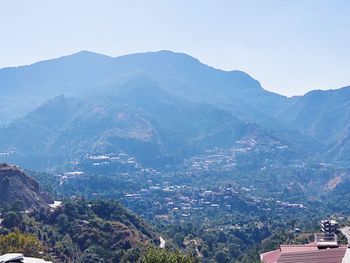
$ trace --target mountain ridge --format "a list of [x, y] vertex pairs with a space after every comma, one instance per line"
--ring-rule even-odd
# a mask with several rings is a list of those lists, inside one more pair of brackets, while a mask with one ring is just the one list
[[[161, 50], [141, 52], [132, 53], [123, 55], [116, 56], [112, 56], [88, 50], [83, 50], [79, 51], [69, 54], [53, 58], [50, 58], [23, 65], [13, 66], [4, 67], [0, 68], [0, 72], [3, 71], [9, 71], [9, 70], [25, 68], [41, 64], [60, 60], [69, 59], [76, 57], [90, 57], [92, 56], [101, 58], [105, 58], [111, 60], [126, 59], [135, 56], [146, 55], [146, 56], [154, 54], [174, 54], [184, 56], [211, 68], [217, 70], [228, 73], [242, 73], [247, 76], [252, 78], [251, 75], [241, 70], [226, 70], [210, 66], [202, 62], [198, 59], [186, 53], [182, 52], [178, 52], [165, 49], [161, 49]], [[301, 95], [293, 95], [289, 97], [290, 99], [295, 98], [302, 97], [310, 93], [317, 92], [330, 92], [345, 89], [350, 87], [350, 85], [346, 85], [338, 88], [322, 89], [314, 89], [307, 92]], [[283, 97], [288, 97], [278, 93], [267, 90], [266, 91], [279, 95]]]
[[[225, 71], [211, 67], [186, 54], [163, 50], [163, 51], [132, 54], [113, 58], [88, 51], [84, 51], [59, 58], [36, 63], [22, 68], [0, 70], [0, 90], [4, 92], [0, 102], [0, 118], [3, 124], [19, 118], [36, 109], [46, 101], [63, 94], [68, 98], [76, 98], [88, 101], [95, 96], [100, 97], [114, 90], [121, 94], [120, 88], [126, 88], [125, 83], [135, 80], [143, 92], [150, 79], [158, 89], [158, 93], [165, 92], [171, 96], [174, 104], [181, 103], [181, 100], [194, 104], [202, 104], [225, 111], [243, 122], [254, 123], [266, 130], [273, 130], [287, 140], [295, 143], [306, 152], [323, 157], [318, 152], [327, 151], [331, 156], [338, 141], [343, 140], [347, 143], [348, 130], [347, 124], [350, 119], [350, 106], [347, 101], [350, 96], [349, 88], [345, 87], [339, 90], [321, 91], [313, 91], [301, 96], [288, 98], [264, 89], [259, 82], [246, 73], [239, 71]], [[343, 159], [348, 151], [344, 149], [344, 154], [338, 158]], [[129, 104], [125, 98], [123, 104]], [[175, 102], [174, 98], [182, 99]], [[134, 92], [139, 92], [134, 86]], [[140, 104], [143, 98], [138, 98]], [[334, 119], [333, 116], [342, 116]], [[153, 96], [158, 97], [154, 92]]]
[[[274, 138], [273, 134], [253, 123], [245, 122], [232, 115], [230, 111], [208, 104], [190, 102], [181, 97], [170, 94], [162, 89], [159, 85], [150, 78], [140, 77], [114, 87], [92, 97], [83, 99], [75, 99], [62, 96], [56, 97], [22, 118], [0, 130], [0, 151], [12, 153], [9, 160], [32, 168], [39, 169], [51, 164], [54, 159], [56, 163], [61, 164], [87, 154], [102, 154], [108, 152], [125, 152], [134, 157], [142, 163], [153, 166], [156, 160], [160, 161], [171, 157], [175, 163], [205, 150], [217, 147], [228, 148], [233, 146], [235, 142], [247, 136], [269, 137]], [[40, 167], [29, 165], [33, 163], [40, 164]]]
[[[212, 98], [210, 90], [216, 86], [215, 95], [220, 90], [226, 89], [225, 93], [231, 93], [230, 97], [238, 97], [243, 87], [263, 92], [261, 85], [247, 74], [237, 71], [228, 72], [213, 68], [186, 54], [166, 51], [132, 54], [114, 58], [90, 52], [86, 51], [21, 67], [0, 69], [0, 87], [3, 97], [0, 101], [0, 115], [3, 123], [22, 116], [37, 107], [45, 101], [59, 95], [64, 94], [68, 96], [80, 96], [100, 89], [107, 85], [111, 85], [131, 78], [138, 73], [149, 75], [163, 86], [166, 90], [193, 100], [204, 96], [207, 100]], [[219, 96], [218, 100], [225, 99], [225, 96]], [[233, 86], [237, 92], [232, 93]]]

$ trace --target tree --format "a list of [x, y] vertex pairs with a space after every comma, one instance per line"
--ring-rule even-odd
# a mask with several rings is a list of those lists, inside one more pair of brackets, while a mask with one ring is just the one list
[[224, 232], [220, 231], [218, 235], [218, 242], [224, 243], [227, 242], [227, 238]]
[[210, 255], [208, 247], [204, 246], [206, 247], [203, 247], [201, 250], [201, 254], [202, 252], [203, 257], [209, 257]]
[[229, 246], [229, 252], [230, 256], [234, 258], [238, 257], [238, 256], [240, 253], [240, 247], [239, 245], [234, 243], [230, 243]]
[[62, 232], [67, 231], [67, 230], [69, 226], [69, 220], [66, 214], [61, 214], [57, 217], [56, 221], [57, 219], [58, 226], [64, 231]]
[[140, 260], [140, 263], [193, 263], [197, 262], [196, 259], [191, 256], [180, 254], [182, 253], [176, 252], [170, 252], [163, 249], [155, 248], [150, 248]]
[[218, 251], [217, 253], [216, 251], [215, 258], [218, 263], [227, 263], [229, 262], [229, 258], [227, 254], [226, 253], [222, 251]]
[[67, 233], [62, 239], [63, 240], [58, 241], [55, 246], [55, 250], [61, 253], [66, 257], [70, 259], [74, 259], [78, 257], [77, 255], [78, 248], [77, 250], [76, 244], [74, 244], [71, 238]]
[[80, 258], [79, 262], [84, 263], [105, 263], [104, 259], [102, 259], [99, 255], [95, 253], [95, 248], [93, 247], [91, 247], [85, 250]]
[[210, 251], [217, 239], [215, 234], [210, 232], [205, 232], [202, 236], [202, 238], [204, 241], [208, 246]]
[[3, 226], [10, 229], [14, 227], [18, 227], [22, 220], [22, 217], [17, 213], [13, 211], [11, 211], [6, 214], [2, 223]]
[[34, 257], [39, 255], [39, 252], [43, 251], [43, 246], [38, 239], [34, 235], [21, 233], [18, 231], [10, 233], [8, 235], [4, 235], [0, 236], [0, 254], [12, 253], [16, 253], [20, 252], [26, 256], [34, 256]]
[[180, 233], [176, 233], [174, 236], [174, 238], [173, 238], [175, 243], [179, 246], [181, 247], [183, 246], [183, 242], [185, 237], [184, 234]]

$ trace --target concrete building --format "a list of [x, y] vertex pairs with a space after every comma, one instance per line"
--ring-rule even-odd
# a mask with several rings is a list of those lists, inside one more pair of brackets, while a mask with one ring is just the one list
[[336, 235], [339, 231], [339, 225], [337, 221], [333, 220], [322, 220], [321, 223], [321, 228], [322, 232], [327, 233], [336, 233]]
[[321, 227], [322, 233], [315, 234], [315, 241], [309, 244], [301, 245], [282, 245], [276, 250], [260, 254], [261, 263], [350, 263], [350, 248], [346, 245], [339, 245], [336, 233], [339, 231], [339, 226], [337, 222], [333, 220], [321, 220]]

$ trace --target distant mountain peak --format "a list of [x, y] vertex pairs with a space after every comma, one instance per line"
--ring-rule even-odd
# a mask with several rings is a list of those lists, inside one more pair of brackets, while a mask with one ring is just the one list
[[168, 50], [160, 50], [158, 51], [153, 51], [136, 53], [119, 56], [115, 57], [115, 60], [129, 60], [136, 61], [140, 60], [147, 61], [154, 63], [163, 63], [186, 62], [190, 62], [198, 64], [202, 64], [198, 59], [187, 54], [186, 53], [176, 52]]
[[[68, 97], [83, 97], [102, 92], [104, 88], [108, 88], [131, 79], [141, 74], [146, 75], [153, 79], [159, 87], [168, 93], [193, 102], [200, 102], [223, 106], [237, 104], [237, 99], [252, 108], [249, 105], [260, 110], [270, 109], [271, 102], [282, 100], [281, 96], [263, 90], [259, 82], [247, 74], [241, 71], [225, 71], [208, 66], [192, 56], [182, 53], [165, 50], [132, 54], [113, 58], [85, 50], [74, 54], [50, 60], [40, 62], [27, 66], [5, 70], [0, 70], [0, 91], [4, 100], [3, 105], [4, 111], [0, 113], [0, 120], [5, 119], [4, 123], [8, 123], [14, 119], [23, 116], [46, 101], [58, 95], [63, 94]], [[20, 108], [12, 101], [21, 101]], [[270, 97], [266, 104], [264, 97]]]
[[105, 61], [112, 60], [114, 59], [110, 56], [94, 52], [85, 50], [83, 50], [72, 54], [59, 57], [54, 59], [49, 60], [47, 61], [52, 61], [71, 60], [75, 60], [82, 61], [80, 60], [89, 61], [93, 61], [91, 62], [98, 61]]
[[100, 54], [92, 51], [86, 50], [82, 50], [73, 54], [80, 55], [102, 55], [104, 54]]

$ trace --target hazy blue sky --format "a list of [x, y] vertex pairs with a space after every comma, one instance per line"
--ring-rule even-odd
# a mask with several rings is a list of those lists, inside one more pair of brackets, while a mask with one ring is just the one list
[[115, 56], [131, 53], [165, 49], [187, 53], [212, 66], [227, 70], [239, 69], [248, 73], [260, 81], [265, 89], [288, 95], [302, 94], [311, 89], [325, 89], [336, 88], [350, 84], [350, 1], [332, 0], [258, 0], [254, 1], [244, 0], [240, 1], [230, 0], [127, 0], [123, 1], [113, 0], [0, 0], [0, 67], [28, 64], [41, 60], [60, 56], [83, 50], [88, 50]]

